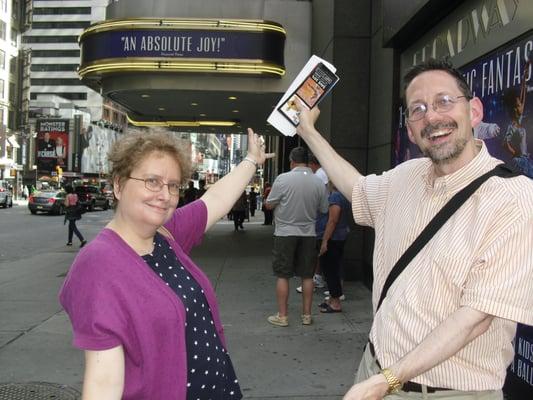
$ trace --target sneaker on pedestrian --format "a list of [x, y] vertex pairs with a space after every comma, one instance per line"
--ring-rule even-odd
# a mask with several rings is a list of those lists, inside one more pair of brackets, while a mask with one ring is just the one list
[[[329, 291], [324, 292], [325, 296], [326, 295], [324, 299], [326, 301], [330, 300], [331, 296], [329, 295]], [[339, 297], [339, 300], [343, 301], [345, 300], [345, 296], [344, 294]], [[327, 296], [326, 294], [327, 292]]]
[[319, 288], [323, 288], [327, 285], [326, 284], [323, 277], [321, 275], [317, 274], [315, 274], [313, 278], [313, 280], [315, 287]]
[[[296, 291], [301, 294], [303, 289], [302, 290], [302, 286], [300, 286], [296, 288]], [[313, 287], [313, 292], [316, 292], [316, 287]]]
[[80, 248], [84, 247], [87, 243], [87, 241], [86, 240], [82, 240], [80, 246]]
[[282, 327], [285, 327], [289, 325], [287, 316], [280, 316], [278, 312], [277, 314], [273, 315], [272, 315], [267, 318], [268, 322], [274, 325]]
[[72, 246], [72, 242], [68, 242], [67, 241], [66, 246]]
[[312, 318], [313, 317], [309, 314], [302, 314], [301, 317], [302, 325], [311, 325], [313, 321]]

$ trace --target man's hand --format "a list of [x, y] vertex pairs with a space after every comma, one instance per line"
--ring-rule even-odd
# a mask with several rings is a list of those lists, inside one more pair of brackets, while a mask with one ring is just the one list
[[389, 387], [387, 382], [385, 378], [382, 374], [377, 374], [360, 383], [353, 385], [343, 398], [343, 400], [382, 400], [387, 393]]
[[315, 107], [310, 110], [305, 107], [299, 99], [296, 99], [295, 104], [299, 114], [299, 120], [300, 122], [297, 128], [297, 132], [301, 137], [305, 137], [307, 133], [315, 129], [314, 125], [320, 113], [319, 107]]

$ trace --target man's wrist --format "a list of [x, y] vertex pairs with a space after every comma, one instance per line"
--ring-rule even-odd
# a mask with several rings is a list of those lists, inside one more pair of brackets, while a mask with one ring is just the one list
[[402, 387], [402, 383], [394, 374], [390, 369], [386, 368], [385, 368], [381, 370], [381, 375], [385, 376], [384, 377], [387, 382], [388, 386], [387, 394], [397, 393]]

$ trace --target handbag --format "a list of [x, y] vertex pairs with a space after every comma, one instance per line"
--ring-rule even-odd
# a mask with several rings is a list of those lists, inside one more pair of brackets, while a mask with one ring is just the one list
[[493, 176], [509, 178], [518, 176], [522, 174], [513, 166], [509, 164], [499, 164], [493, 169], [477, 178], [453, 196], [435, 216], [428, 224], [419, 235], [398, 260], [390, 272], [386, 280], [380, 296], [376, 310], [377, 313], [391, 286], [405, 268], [445, 223], [478, 188], [487, 180]]

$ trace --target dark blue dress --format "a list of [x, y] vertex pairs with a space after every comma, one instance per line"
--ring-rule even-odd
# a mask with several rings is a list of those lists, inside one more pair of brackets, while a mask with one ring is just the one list
[[156, 274], [173, 290], [183, 303], [186, 311], [186, 324], [185, 328], [186, 336], [187, 360], [188, 373], [187, 384], [187, 400], [205, 400], [242, 399], [242, 394], [230, 358], [223, 346], [216, 330], [209, 305], [202, 289], [179, 261], [171, 247], [158, 232], [154, 239], [154, 249], [152, 254], [143, 255], [143, 258]]

